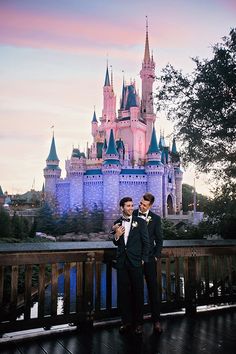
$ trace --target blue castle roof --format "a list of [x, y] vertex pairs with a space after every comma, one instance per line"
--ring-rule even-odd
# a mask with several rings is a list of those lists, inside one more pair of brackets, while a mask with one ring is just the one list
[[102, 146], [103, 149], [107, 150], [107, 144], [106, 137], [103, 144], [103, 148]]
[[156, 134], [155, 127], [153, 127], [151, 140], [147, 154], [158, 153], [160, 151], [157, 143]]
[[172, 150], [170, 151], [174, 154], [177, 154], [178, 153], [177, 150], [175, 138], [173, 138], [172, 146]]
[[131, 108], [132, 107], [136, 107], [138, 106], [136, 100], [136, 96], [135, 87], [132, 85], [130, 85], [127, 87], [128, 91], [128, 95], [125, 109], [127, 110]]
[[109, 75], [108, 66], [107, 66], [105, 78], [105, 81], [104, 86], [110, 86], [110, 80]]
[[168, 163], [169, 155], [168, 147], [164, 147], [161, 154], [161, 159], [162, 163]]
[[145, 175], [146, 173], [144, 169], [122, 169], [121, 172], [121, 174], [127, 174], [132, 175], [130, 174], [137, 175]]
[[59, 166], [55, 165], [47, 165], [47, 167], [45, 167], [49, 170], [61, 170]]
[[108, 146], [106, 152], [107, 155], [117, 155], [118, 157], [118, 153], [116, 147], [113, 131], [113, 129], [111, 129], [109, 140]]
[[92, 170], [87, 170], [84, 175], [101, 175], [102, 173], [101, 169], [90, 169]]
[[56, 151], [54, 136], [54, 134], [52, 140], [50, 150], [47, 160], [48, 161], [59, 161]]
[[161, 166], [164, 164], [160, 161], [155, 161], [151, 160], [153, 161], [149, 161], [145, 164], [147, 165], [151, 166], [149, 165], [155, 166], [153, 165], [157, 166]]
[[94, 123], [98, 123], [96, 116], [95, 110], [93, 116], [92, 121]]
[[77, 148], [74, 148], [72, 152], [72, 157], [74, 157], [81, 158], [81, 157], [85, 158], [85, 153], [83, 152], [79, 152], [81, 151]]

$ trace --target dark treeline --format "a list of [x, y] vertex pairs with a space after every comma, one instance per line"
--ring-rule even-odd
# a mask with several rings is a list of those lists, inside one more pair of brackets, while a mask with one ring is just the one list
[[88, 211], [78, 211], [69, 213], [65, 213], [61, 215], [54, 215], [52, 210], [46, 202], [39, 210], [38, 214], [34, 219], [33, 224], [27, 217], [19, 216], [15, 213], [11, 218], [8, 211], [3, 208], [0, 208], [0, 241], [5, 242], [20, 242], [27, 239], [29, 241], [34, 238], [36, 232], [40, 232], [55, 236], [59, 235], [63, 235], [67, 233], [84, 233], [88, 234], [94, 232], [98, 232], [103, 231], [103, 212], [97, 209], [90, 212]]
[[[103, 226], [104, 216], [102, 211], [98, 209], [71, 212], [60, 215], [55, 215], [49, 205], [46, 202], [39, 210], [38, 214], [33, 223], [27, 218], [15, 214], [11, 217], [8, 212], [4, 208], [0, 208], [0, 242], [16, 242], [33, 241], [36, 232], [40, 232], [55, 236], [71, 233], [77, 234], [82, 233], [86, 234], [104, 231]], [[164, 239], [198, 239], [205, 238], [216, 235], [226, 239], [232, 239], [236, 238], [236, 199], [234, 198], [235, 192], [226, 185], [214, 193], [214, 198], [210, 198], [197, 194], [196, 198], [197, 206], [197, 210], [204, 211], [204, 220], [196, 226], [194, 225], [187, 225], [182, 222], [175, 225], [169, 220], [163, 218], [163, 225]], [[183, 184], [183, 211], [192, 210], [193, 194], [193, 187]]]

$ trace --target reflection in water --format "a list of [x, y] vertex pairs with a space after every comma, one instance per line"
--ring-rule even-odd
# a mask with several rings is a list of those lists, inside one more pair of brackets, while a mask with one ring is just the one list
[[[70, 271], [70, 313], [76, 312], [76, 267], [72, 267]], [[58, 287], [57, 310], [57, 315], [63, 314], [64, 298], [64, 274], [62, 273], [58, 278]], [[106, 309], [106, 264], [101, 264], [101, 309]], [[117, 307], [117, 287], [116, 270], [112, 267], [112, 295], [112, 307], [115, 308]], [[45, 290], [45, 301], [44, 314], [45, 316], [50, 315], [51, 311], [51, 285], [48, 285]], [[165, 273], [162, 273], [162, 300], [166, 300], [166, 277]], [[38, 302], [34, 302], [31, 311], [31, 318], [38, 318]], [[144, 281], [144, 302], [147, 303], [148, 301], [148, 297], [146, 284]], [[96, 280], [96, 273], [94, 270], [94, 294], [93, 292], [94, 304], [95, 302]], [[175, 294], [175, 282], [173, 277], [171, 280], [171, 292]], [[181, 286], [181, 294], [183, 291], [183, 278], [180, 278]], [[18, 319], [19, 320], [24, 319], [23, 313]], [[59, 267], [64, 266], [61, 263]]]

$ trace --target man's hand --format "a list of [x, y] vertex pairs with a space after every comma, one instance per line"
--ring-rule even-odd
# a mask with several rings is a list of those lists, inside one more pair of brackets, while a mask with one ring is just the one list
[[120, 226], [120, 223], [118, 223], [112, 226], [112, 231], [115, 231], [116, 233], [116, 229]]
[[[123, 226], [119, 226], [119, 224], [117, 228], [116, 226], [115, 233], [115, 239], [117, 240], [123, 235], [125, 231], [125, 227]], [[118, 224], [114, 225], [115, 226]]]

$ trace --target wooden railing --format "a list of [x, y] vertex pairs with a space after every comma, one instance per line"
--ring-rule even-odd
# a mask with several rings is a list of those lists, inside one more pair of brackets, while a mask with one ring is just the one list
[[[115, 258], [116, 249], [112, 242], [61, 242], [56, 243], [24, 244], [0, 244], [0, 333], [42, 327], [46, 329], [59, 324], [73, 324], [79, 326], [91, 324], [95, 321], [115, 319], [119, 317], [116, 298], [116, 281]], [[236, 303], [236, 241], [195, 241], [165, 241], [161, 259], [157, 263], [157, 272], [159, 288], [159, 298], [162, 303], [162, 313], [186, 309], [187, 314], [194, 314], [198, 306], [230, 304]], [[149, 311], [147, 303], [145, 305], [145, 313]]]

